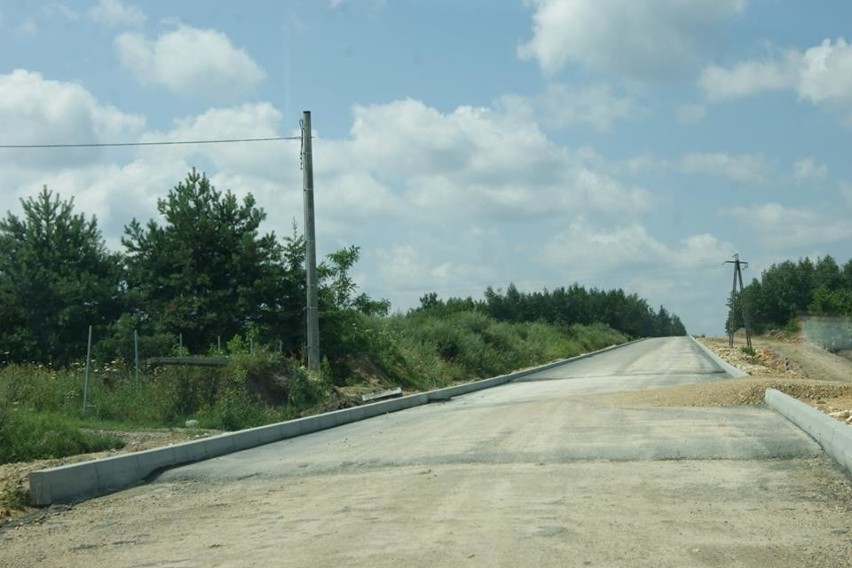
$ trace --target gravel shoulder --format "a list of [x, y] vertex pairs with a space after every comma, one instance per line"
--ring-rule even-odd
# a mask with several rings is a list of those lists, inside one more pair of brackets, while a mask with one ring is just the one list
[[848, 413], [852, 412], [852, 362], [813, 345], [798, 340], [760, 337], [753, 339], [754, 357], [742, 352], [744, 341], [738, 340], [732, 349], [725, 338], [698, 338], [698, 340], [728, 362], [747, 373], [748, 377], [710, 381], [701, 383], [594, 397], [597, 401], [624, 406], [718, 406], [763, 404], [765, 389], [773, 388], [785, 393], [843, 421], [848, 420]]

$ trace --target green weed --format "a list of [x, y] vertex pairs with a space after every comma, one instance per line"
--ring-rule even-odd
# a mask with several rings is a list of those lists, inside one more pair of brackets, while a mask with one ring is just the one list
[[0, 463], [9, 463], [39, 459], [59, 458], [71, 455], [119, 448], [125, 445], [122, 441], [111, 437], [83, 431], [68, 418], [54, 413], [39, 413], [24, 409], [0, 407]]

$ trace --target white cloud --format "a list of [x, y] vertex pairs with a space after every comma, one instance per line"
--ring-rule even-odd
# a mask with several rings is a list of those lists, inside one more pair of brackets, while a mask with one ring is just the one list
[[570, 265], [589, 269], [597, 264], [604, 269], [615, 267], [625, 268], [640, 263], [646, 263], [652, 258], [663, 254], [664, 248], [659, 242], [651, 238], [644, 226], [636, 222], [629, 225], [600, 230], [589, 225], [585, 219], [579, 217], [570, 223], [566, 229], [555, 236], [542, 250], [541, 259], [548, 264]]
[[844, 38], [839, 38], [834, 44], [828, 39], [824, 40], [822, 44], [808, 49], [803, 53], [798, 90], [799, 96], [815, 104], [825, 103], [840, 104], [847, 108], [852, 102], [852, 46]]
[[146, 18], [144, 13], [137, 7], [125, 3], [120, 0], [99, 0], [99, 2], [89, 10], [89, 17], [95, 22], [102, 25], [113, 28], [118, 27], [141, 27], [145, 22]]
[[738, 221], [755, 233], [763, 246], [771, 250], [787, 250], [794, 246], [800, 249], [852, 240], [852, 226], [845, 215], [835, 210], [822, 211], [815, 207], [809, 208], [788, 207], [777, 203], [767, 203], [746, 207], [741, 206], [722, 210], [721, 213]]
[[795, 179], [800, 182], [817, 181], [821, 181], [825, 180], [828, 174], [828, 169], [827, 165], [818, 163], [812, 158], [809, 157], [796, 161], [793, 167]]
[[125, 33], [116, 38], [116, 46], [121, 64], [132, 72], [138, 81], [144, 84], [162, 85], [176, 94], [207, 100], [224, 101], [237, 99], [252, 93], [265, 77], [265, 73], [253, 60], [245, 50], [236, 48], [227, 36], [215, 30], [196, 28], [182, 24], [175, 29], [164, 34], [152, 41], [137, 33]]
[[[47, 80], [41, 74], [24, 70], [16, 70], [0, 77], [0, 123], [5, 127], [7, 143], [22, 144], [42, 144], [110, 142], [134, 137], [144, 126], [144, 117], [124, 113], [113, 107], [101, 105], [87, 90], [78, 84]], [[61, 150], [0, 150], [0, 163], [19, 168], [53, 168], [90, 162], [98, 159], [100, 152], [92, 147]]]
[[698, 55], [712, 39], [715, 28], [724, 21], [742, 14], [745, 8], [746, 0], [644, 0], [640, 2], [635, 0], [527, 0], [526, 4], [533, 9], [533, 38], [519, 48], [518, 53], [523, 59], [535, 59], [544, 72], [550, 75], [557, 73], [569, 64], [575, 63], [597, 71], [640, 80], [662, 80], [680, 74], [696, 62]]
[[[571, 222], [565, 230], [555, 235], [542, 249], [541, 260], [547, 263], [584, 267], [592, 273], [599, 268], [606, 272], [614, 269], [626, 273], [635, 272], [637, 267], [665, 265], [661, 270], [661, 275], [668, 276], [668, 271], [686, 271], [708, 266], [729, 255], [732, 247], [707, 233], [692, 235], [670, 245], [666, 244], [650, 235], [645, 226], [636, 221], [627, 225], [595, 226], [581, 216]], [[640, 267], [639, 272], [645, 271]]]
[[588, 168], [579, 157], [552, 143], [534, 123], [520, 119], [515, 115], [483, 108], [460, 107], [446, 115], [413, 99], [381, 105], [355, 107], [351, 142], [347, 144], [348, 158], [331, 160], [341, 168], [366, 167], [378, 179], [397, 179], [407, 197], [415, 202], [421, 214], [432, 212], [444, 218], [451, 210], [460, 215], [547, 216], [578, 208], [597, 211], [603, 214], [632, 214], [645, 212], [651, 203], [646, 190], [625, 187], [606, 174]]
[[754, 154], [700, 153], [693, 153], [683, 156], [681, 163], [681, 170], [686, 173], [694, 173], [721, 176], [743, 184], [762, 184], [772, 172], [774, 168], [763, 156]]
[[778, 227], [791, 226], [803, 223], [814, 223], [817, 219], [815, 214], [806, 210], [785, 207], [778, 203], [768, 203], [762, 205], [750, 207], [737, 207], [726, 210], [726, 213], [741, 221], [749, 221], [767, 227]]
[[[228, 108], [212, 108], [199, 115], [175, 119], [173, 128], [166, 132], [149, 132], [140, 138], [143, 142], [256, 138], [278, 137], [282, 119], [282, 114], [269, 103], [248, 103]], [[226, 170], [234, 169], [261, 172], [265, 175], [274, 176], [278, 169], [275, 158], [275, 151], [288, 142], [266, 142], [262, 143], [218, 144], [207, 146], [193, 146], [179, 151], [183, 156], [188, 152], [206, 156], [218, 168]], [[174, 149], [168, 147], [155, 147], [144, 149], [145, 154], [172, 154]]]
[[743, 61], [730, 68], [726, 68], [719, 66], [711, 66], [704, 69], [699, 79], [699, 86], [707, 99], [713, 102], [718, 102], [747, 96], [768, 91], [778, 91], [790, 89], [796, 85], [798, 72], [797, 68], [799, 59], [797, 54], [788, 52], [782, 61]]
[[834, 41], [826, 39], [819, 45], [802, 51], [788, 50], [778, 58], [758, 61], [742, 61], [729, 68], [712, 66], [703, 70], [698, 84], [709, 101], [718, 102], [755, 95], [769, 91], [787, 90], [796, 92], [800, 99], [816, 105], [824, 105], [846, 114], [848, 120], [852, 121], [852, 113], [848, 110], [852, 102], [852, 46], [842, 37]]
[[420, 244], [408, 243], [394, 246], [388, 250], [379, 251], [381, 261], [381, 280], [393, 282], [395, 286], [405, 290], [423, 291], [430, 288], [444, 288], [450, 285], [458, 285], [459, 277], [463, 276], [463, 267], [451, 262], [434, 261], [431, 257], [433, 252]]
[[144, 221], [156, 215], [156, 199], [164, 196], [166, 192], [184, 178], [190, 166], [180, 160], [157, 162], [138, 159], [123, 165], [109, 164], [90, 164], [48, 172], [40, 172], [33, 177], [33, 181], [22, 185], [19, 192], [22, 197], [29, 197], [37, 193], [43, 184], [66, 199], [73, 196], [76, 210], [98, 217], [98, 224], [111, 250], [121, 250], [120, 238], [124, 227], [134, 217]]
[[510, 95], [502, 98], [499, 103], [510, 112], [525, 114], [533, 117], [548, 128], [566, 128], [578, 126], [588, 126], [600, 132], [609, 132], [616, 121], [634, 119], [645, 112], [632, 98], [615, 95], [611, 86], [607, 84], [598, 84], [575, 88], [555, 84], [549, 86], [543, 94], [532, 97], [525, 97]]

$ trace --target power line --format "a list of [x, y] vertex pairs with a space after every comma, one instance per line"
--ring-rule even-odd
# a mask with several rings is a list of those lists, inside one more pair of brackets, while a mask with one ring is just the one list
[[294, 136], [292, 137], [274, 137], [252, 138], [217, 139], [174, 141], [138, 142], [102, 143], [72, 143], [50, 144], [0, 144], [0, 149], [39, 149], [62, 148], [81, 148], [104, 147], [128, 147], [151, 146], [186, 145], [199, 144], [215, 144], [245, 142], [259, 142], [293, 140], [301, 140], [301, 137]]
[[[730, 300], [731, 304], [730, 306], [728, 320], [730, 327], [728, 330], [729, 340], [729, 346], [733, 348], [735, 331], [733, 327], [735, 302], [740, 298], [742, 312], [742, 316], [745, 329], [747, 346], [750, 350], [752, 348], [749, 312], [746, 300], [743, 293], [742, 268], [748, 268], [748, 262], [740, 260], [739, 254], [734, 254], [734, 261], [725, 261], [725, 265], [729, 263], [734, 265], [733, 282], [732, 290]], [[739, 284], [739, 294], [737, 291], [737, 284]]]

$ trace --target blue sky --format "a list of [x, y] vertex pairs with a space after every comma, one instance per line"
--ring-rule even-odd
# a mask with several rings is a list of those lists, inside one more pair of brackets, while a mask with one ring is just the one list
[[[736, 252], [751, 263], [744, 276], [750, 280], [775, 261], [830, 254], [843, 263], [852, 256], [852, 173], [848, 144], [852, 130], [852, 4], [839, 0], [643, 0], [346, 0], [18, 1], [0, 0], [0, 144], [151, 141], [296, 135], [302, 110], [312, 110], [319, 253], [355, 243], [363, 253], [354, 275], [364, 290], [404, 311], [426, 293], [479, 297], [486, 287], [504, 288], [511, 282], [528, 291], [580, 283], [587, 286], [624, 288], [678, 313], [692, 333], [722, 334], [731, 273], [726, 261]], [[117, 249], [124, 224], [153, 217], [155, 202], [197, 165], [221, 188], [254, 195], [268, 214], [267, 229], [286, 235], [302, 215], [298, 141], [214, 146], [60, 150], [0, 150], [0, 211], [20, 212], [20, 201], [47, 185], [98, 219], [108, 244]]]

